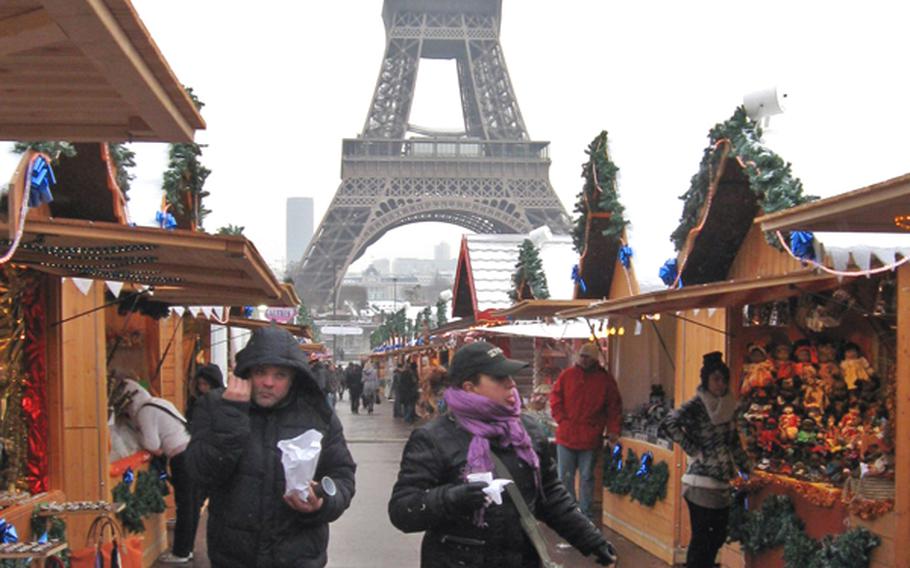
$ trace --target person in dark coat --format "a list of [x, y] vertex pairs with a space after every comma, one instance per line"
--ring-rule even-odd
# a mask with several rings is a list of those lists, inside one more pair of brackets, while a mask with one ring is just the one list
[[399, 373], [398, 394], [401, 400], [402, 411], [405, 422], [412, 424], [416, 419], [416, 404], [419, 398], [419, 389], [416, 364], [411, 362]]
[[[340, 423], [313, 377], [295, 339], [287, 330], [272, 326], [254, 331], [249, 343], [236, 355], [237, 365], [225, 391], [211, 393], [198, 402], [194, 411], [191, 442], [186, 450], [189, 474], [208, 491], [210, 502], [207, 536], [209, 557], [214, 568], [323, 568], [327, 563], [328, 523], [337, 520], [349, 506], [355, 491], [355, 464], [348, 449]], [[277, 442], [290, 439], [312, 429], [323, 433], [322, 448], [314, 478], [332, 477], [337, 489], [334, 495], [318, 496], [313, 489], [305, 501], [295, 494], [285, 497], [285, 477]]]
[[359, 414], [360, 399], [363, 391], [363, 371], [360, 366], [352, 362], [345, 368], [345, 381], [348, 388], [351, 404], [351, 410], [353, 414]]
[[187, 404], [185, 415], [187, 422], [191, 423], [194, 407], [197, 401], [213, 390], [224, 390], [224, 385], [223, 374], [220, 368], [214, 364], [210, 363], [199, 367], [198, 366], [192, 382], [192, 392], [188, 403]]
[[399, 475], [389, 503], [389, 518], [397, 528], [408, 533], [425, 531], [421, 551], [421, 568], [539, 568], [541, 561], [530, 539], [523, 531], [519, 513], [508, 493], [504, 493], [501, 505], [487, 505], [486, 482], [466, 482], [470, 473], [493, 472], [494, 466], [491, 451], [504, 463], [532, 514], [586, 555], [594, 555], [600, 565], [610, 565], [617, 560], [612, 546], [581, 511], [560, 481], [542, 428], [537, 420], [520, 412], [521, 400], [511, 375], [528, 364], [506, 358], [500, 349], [486, 342], [475, 342], [464, 347], [455, 354], [446, 379], [448, 386], [444, 394], [448, 409], [447, 413], [414, 430], [404, 450]]

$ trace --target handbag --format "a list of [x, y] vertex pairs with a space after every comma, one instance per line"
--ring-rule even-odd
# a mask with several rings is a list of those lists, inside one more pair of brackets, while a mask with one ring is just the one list
[[135, 546], [124, 547], [122, 530], [115, 520], [109, 515], [101, 515], [92, 522], [86, 538], [86, 546], [81, 549], [71, 551], [70, 560], [70, 568], [131, 568], [135, 566], [141, 566], [141, 543], [138, 552], [139, 564], [135, 563], [136, 553]]
[[490, 454], [492, 458], [496, 477], [514, 481], [505, 486], [506, 491], [519, 513], [522, 527], [539, 556], [542, 568], [562, 568], [562, 566], [552, 560], [536, 519], [530, 511], [508, 469], [498, 456], [491, 451]]

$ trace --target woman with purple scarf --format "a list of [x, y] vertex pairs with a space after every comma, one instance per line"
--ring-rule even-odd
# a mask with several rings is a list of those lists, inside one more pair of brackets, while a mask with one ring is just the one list
[[468, 475], [490, 473], [497, 478], [504, 477], [495, 473], [494, 456], [504, 465], [531, 513], [586, 555], [593, 555], [599, 564], [606, 566], [615, 562], [615, 551], [596, 527], [580, 510], [559, 479], [543, 428], [537, 420], [521, 413], [521, 400], [511, 375], [528, 364], [505, 358], [502, 350], [487, 342], [474, 342], [456, 352], [449, 369], [444, 396], [448, 412], [413, 432], [404, 450], [400, 471], [389, 505], [390, 519], [397, 528], [408, 533], [425, 531], [421, 552], [421, 568], [487, 567], [492, 568], [539, 568], [542, 562], [531, 540], [523, 530], [519, 511], [508, 492], [503, 492], [501, 505], [494, 504], [484, 491], [488, 484], [484, 481], [468, 482]]

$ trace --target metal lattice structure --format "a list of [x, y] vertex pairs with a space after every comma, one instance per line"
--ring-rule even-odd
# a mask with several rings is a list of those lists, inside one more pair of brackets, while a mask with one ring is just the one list
[[[568, 233], [570, 222], [549, 181], [548, 142], [530, 141], [511, 83], [499, 39], [501, 0], [385, 0], [383, 11], [387, 39], [386, 50], [370, 107], [361, 136], [343, 141], [341, 185], [299, 265], [295, 269], [295, 282], [302, 297], [311, 308], [329, 304], [346, 270], [372, 244], [393, 228], [420, 222], [447, 222], [478, 233], [524, 233], [546, 224], [556, 233]], [[455, 59], [457, 66], [465, 129], [461, 132], [441, 132], [408, 124], [421, 59]]]

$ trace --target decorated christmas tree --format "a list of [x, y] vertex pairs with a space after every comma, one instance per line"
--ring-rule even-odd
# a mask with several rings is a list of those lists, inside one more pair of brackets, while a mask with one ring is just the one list
[[609, 218], [601, 229], [604, 235], [620, 239], [628, 221], [624, 219], [624, 208], [618, 199], [617, 182], [618, 167], [610, 160], [608, 150], [608, 133], [604, 130], [590, 143], [586, 152], [590, 158], [583, 166], [582, 176], [585, 181], [582, 191], [578, 194], [575, 210], [577, 215], [573, 232], [573, 239], [576, 252], [584, 253], [587, 223], [589, 214], [609, 214]]
[[546, 280], [537, 248], [530, 239], [524, 239], [519, 248], [519, 259], [515, 266], [516, 269], [512, 277], [513, 288], [508, 295], [514, 302], [528, 299], [549, 299], [549, 293]]
[[[168, 211], [173, 215], [179, 228], [195, 230], [202, 227], [203, 219], [211, 212], [203, 206], [203, 199], [210, 194], [203, 189], [205, 182], [211, 171], [200, 163], [203, 145], [192, 143], [170, 144], [168, 166], [165, 172], [162, 187], [165, 192], [165, 199], [169, 207]], [[191, 88], [186, 88], [187, 92], [197, 108], [201, 109], [204, 105], [194, 94]]]

